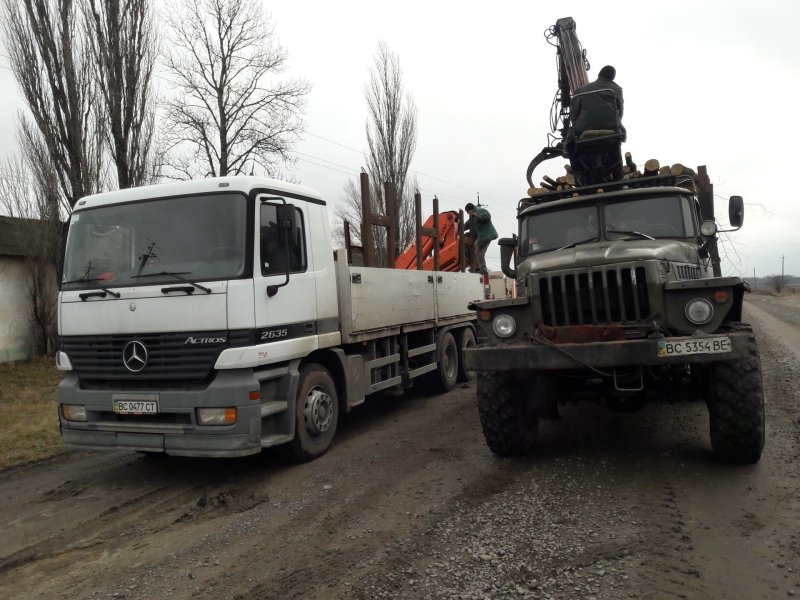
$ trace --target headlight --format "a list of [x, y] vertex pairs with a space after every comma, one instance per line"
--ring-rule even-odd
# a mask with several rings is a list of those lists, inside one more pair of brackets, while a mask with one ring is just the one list
[[236, 423], [237, 419], [237, 409], [234, 407], [229, 407], [225, 408], [197, 408], [197, 419], [199, 425], [219, 426], [220, 425], [230, 425]]
[[67, 354], [62, 351], [58, 351], [55, 358], [57, 370], [64, 371], [71, 371], [73, 368], [70, 360]]
[[61, 407], [64, 418], [69, 421], [86, 422], [87, 418], [86, 410], [84, 405], [77, 405], [65, 404]]
[[509, 337], [514, 334], [516, 327], [516, 323], [513, 317], [506, 314], [502, 314], [497, 316], [493, 319], [492, 326], [493, 331], [498, 337], [505, 338]]
[[688, 320], [694, 324], [701, 325], [710, 321], [714, 312], [713, 307], [710, 302], [704, 299], [694, 299], [687, 303], [685, 310], [685, 314]]
[[715, 221], [707, 220], [702, 223], [700, 229], [701, 234], [706, 237], [710, 237], [714, 236], [717, 232], [717, 227]]

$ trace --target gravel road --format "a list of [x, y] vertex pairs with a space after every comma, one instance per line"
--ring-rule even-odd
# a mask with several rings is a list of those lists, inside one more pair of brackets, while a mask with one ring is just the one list
[[131, 453], [77, 454], [0, 473], [0, 598], [252, 599], [497, 598], [712, 598], [749, 599], [800, 597], [800, 297], [776, 298], [750, 295], [745, 314], [756, 330], [761, 350], [767, 409], [767, 445], [759, 465], [733, 466], [716, 462], [711, 455], [706, 408], [700, 403], [652, 404], [633, 414], [615, 414], [589, 403], [563, 408], [561, 420], [542, 422], [540, 452], [526, 459], [497, 459], [485, 447], [477, 415], [474, 382], [439, 397], [419, 393], [375, 399], [347, 416], [331, 452], [313, 463], [290, 466], [269, 453], [242, 460], [219, 461], [141, 457]]

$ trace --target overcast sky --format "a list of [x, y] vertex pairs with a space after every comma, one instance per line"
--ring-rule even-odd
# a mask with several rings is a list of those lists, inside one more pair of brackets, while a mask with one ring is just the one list
[[[742, 195], [746, 204], [744, 227], [723, 242], [724, 271], [749, 278], [780, 273], [783, 255], [787, 274], [800, 275], [800, 193], [792, 178], [798, 170], [800, 79], [800, 2], [785, 0], [643, 3], [581, 1], [438, 2], [409, 0], [399, 3], [266, 0], [277, 36], [289, 54], [289, 74], [307, 79], [313, 86], [306, 113], [306, 135], [295, 149], [298, 163], [286, 171], [303, 184], [317, 189], [333, 204], [340, 199], [345, 181], [360, 171], [366, 146], [364, 86], [379, 40], [384, 40], [400, 58], [407, 90], [414, 96], [418, 111], [418, 148], [412, 164], [423, 195], [423, 212], [430, 213], [433, 194], [439, 195], [441, 210], [458, 209], [478, 198], [488, 206], [501, 237], [516, 233], [515, 205], [526, 194], [525, 168], [546, 143], [551, 105], [556, 88], [555, 49], [544, 40], [543, 31], [561, 17], [572, 16], [591, 64], [590, 80], [605, 63], [614, 65], [625, 96], [626, 145], [638, 165], [653, 157], [663, 164], [707, 165], [717, 196], [717, 216], [726, 225], [728, 196]], [[11, 71], [0, 67], [0, 155], [14, 151], [15, 116], [20, 104]], [[534, 177], [563, 175], [563, 161], [555, 158], [538, 167]], [[499, 267], [499, 250], [494, 243], [488, 253], [489, 267]], [[8, 66], [8, 59], [0, 55], [0, 65]]]

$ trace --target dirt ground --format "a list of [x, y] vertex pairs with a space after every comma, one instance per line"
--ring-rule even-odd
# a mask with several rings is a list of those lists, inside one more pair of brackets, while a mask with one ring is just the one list
[[269, 453], [243, 460], [219, 461], [140, 457], [132, 453], [72, 454], [0, 473], [0, 598], [250, 599], [287, 598], [703, 598], [755, 599], [800, 596], [800, 296], [780, 298], [750, 295], [746, 308], [747, 319], [755, 325], [761, 349], [767, 409], [767, 445], [759, 465], [733, 466], [715, 462], [710, 451], [706, 408], [699, 403], [653, 404], [634, 414], [613, 414], [591, 403], [565, 407], [561, 420], [542, 422], [540, 452], [526, 459], [498, 459], [485, 447], [478, 419], [473, 383], [442, 396], [411, 395], [368, 402], [346, 418], [329, 454], [309, 464], [289, 466]]

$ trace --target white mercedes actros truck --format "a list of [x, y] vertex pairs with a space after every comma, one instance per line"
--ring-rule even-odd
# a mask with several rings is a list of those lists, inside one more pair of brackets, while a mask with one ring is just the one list
[[463, 348], [475, 344], [474, 315], [467, 304], [484, 296], [480, 277], [463, 273], [348, 266], [345, 251], [333, 249], [326, 203], [313, 189], [259, 177], [226, 177], [128, 189], [86, 197], [78, 202], [70, 218], [59, 303], [60, 346], [55, 362], [66, 375], [59, 387], [58, 402], [62, 438], [66, 448], [97, 450], [124, 449], [183, 456], [234, 457], [258, 453], [264, 447], [280, 446], [284, 454], [297, 460], [311, 460], [328, 450], [341, 415], [378, 390], [409, 388], [422, 374], [426, 383], [447, 391], [467, 375], [463, 367]]

